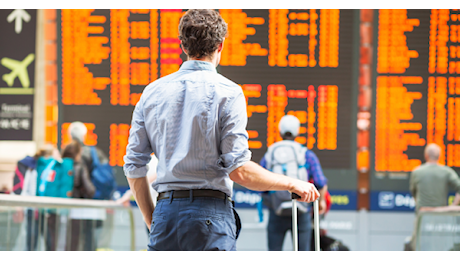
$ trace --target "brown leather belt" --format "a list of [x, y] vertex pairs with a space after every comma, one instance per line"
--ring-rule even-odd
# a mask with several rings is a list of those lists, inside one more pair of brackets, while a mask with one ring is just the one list
[[[173, 194], [173, 199], [176, 198], [182, 198], [199, 197], [212, 197], [224, 200], [228, 198], [231, 202], [231, 198], [227, 196], [224, 192], [216, 190], [204, 189], [195, 189], [193, 190], [177, 190], [172, 192]], [[169, 192], [162, 192], [158, 194], [157, 200], [168, 199], [170, 199], [171, 191], [167, 191]]]

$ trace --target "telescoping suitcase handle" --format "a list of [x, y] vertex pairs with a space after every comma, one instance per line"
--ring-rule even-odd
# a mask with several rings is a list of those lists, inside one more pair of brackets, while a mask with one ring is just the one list
[[[291, 196], [293, 205], [292, 206], [292, 218], [293, 223], [292, 225], [293, 241], [294, 251], [298, 251], [298, 236], [297, 215], [297, 199], [301, 198], [300, 196], [292, 192]], [[314, 201], [314, 231], [315, 247], [315, 251], [320, 251], [320, 246], [319, 225], [319, 201], [318, 199]]]

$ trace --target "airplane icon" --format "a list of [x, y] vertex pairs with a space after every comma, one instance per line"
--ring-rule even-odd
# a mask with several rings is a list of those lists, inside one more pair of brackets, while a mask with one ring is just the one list
[[14, 82], [15, 78], [18, 77], [21, 83], [24, 88], [28, 88], [30, 86], [30, 82], [27, 69], [28, 65], [34, 60], [35, 56], [32, 52], [22, 61], [18, 61], [13, 59], [7, 58], [6, 57], [1, 59], [1, 64], [6, 67], [10, 69], [12, 71], [8, 74], [4, 74], [2, 77], [3, 81], [5, 81], [9, 87], [12, 87]]

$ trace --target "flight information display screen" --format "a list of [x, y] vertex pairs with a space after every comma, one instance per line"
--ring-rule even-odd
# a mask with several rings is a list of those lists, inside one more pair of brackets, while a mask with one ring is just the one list
[[458, 171], [460, 166], [460, 28], [460, 13], [459, 9], [431, 10], [412, 10], [399, 9], [395, 10], [376, 10], [374, 44], [376, 48], [375, 63], [374, 111], [373, 148], [373, 163], [371, 187], [377, 190], [409, 190], [409, 173], [416, 167], [425, 162], [424, 149], [427, 144], [436, 142], [441, 148], [440, 163], [452, 167]]
[[[217, 71], [241, 86], [246, 97], [248, 122], [249, 146], [253, 154], [252, 160], [259, 162], [269, 145], [281, 140], [278, 130], [279, 119], [286, 114], [296, 115], [301, 123], [300, 133], [296, 140], [311, 149], [317, 154], [327, 177], [340, 179], [332, 186], [341, 189], [356, 189], [356, 128], [358, 57], [359, 31], [358, 26], [359, 12], [355, 10], [321, 10], [297, 9], [245, 10], [218, 10], [228, 25], [228, 35]], [[62, 10], [58, 12], [58, 64], [60, 105], [59, 109], [60, 145], [70, 142], [67, 130], [72, 121], [83, 121], [89, 129], [86, 144], [99, 146], [108, 155], [111, 166], [117, 166], [121, 174], [133, 109], [146, 85], [159, 78], [177, 71], [186, 57], [182, 51], [178, 37], [179, 20], [185, 10], [169, 9], [153, 10], [145, 9], [125, 10]]]

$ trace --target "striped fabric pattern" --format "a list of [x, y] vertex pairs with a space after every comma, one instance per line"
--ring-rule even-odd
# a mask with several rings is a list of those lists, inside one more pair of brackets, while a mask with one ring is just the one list
[[124, 158], [124, 171], [126, 176], [130, 178], [137, 178], [146, 176], [148, 170], [146, 166], [152, 152], [158, 157], [157, 178], [152, 187], [158, 192], [192, 189], [213, 189], [222, 191], [231, 196], [234, 183], [227, 177], [230, 173], [250, 160], [251, 156], [248, 145], [246, 102], [241, 87], [219, 74], [210, 62], [191, 60], [183, 63], [179, 71], [159, 79], [150, 84], [145, 88], [140, 100], [137, 104], [133, 113], [129, 139]]

